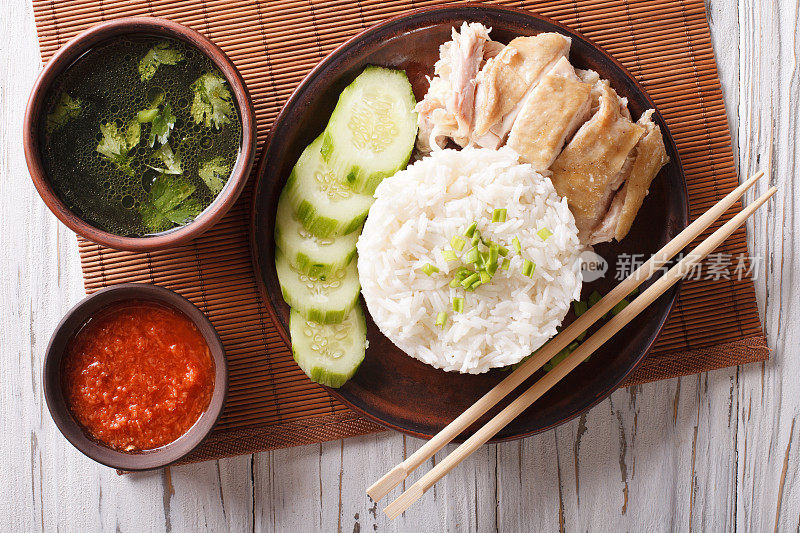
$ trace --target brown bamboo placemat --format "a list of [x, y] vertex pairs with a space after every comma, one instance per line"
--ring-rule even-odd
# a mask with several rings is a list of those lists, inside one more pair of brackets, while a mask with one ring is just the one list
[[[212, 319], [226, 347], [230, 366], [230, 397], [217, 430], [189, 460], [200, 460], [341, 438], [381, 429], [347, 409], [306, 378], [291, 359], [259, 297], [249, 257], [248, 228], [250, 189], [218, 226], [199, 239], [181, 248], [157, 253], [132, 253], [115, 251], [78, 239], [86, 292], [121, 282], [148, 282], [166, 286], [190, 298]], [[738, 184], [728, 128], [703, 0], [552, 0], [496, 3], [525, 7], [571, 26], [605, 47], [637, 77], [657, 103], [677, 143], [687, 178], [692, 216], [704, 211]], [[307, 72], [338, 44], [374, 23], [413, 8], [444, 2], [403, 0], [259, 0], [33, 0], [42, 57], [45, 61], [68, 39], [94, 23], [122, 16], [141, 15], [166, 17], [199, 30], [220, 45], [240, 69], [255, 102], [260, 146], [285, 100]], [[761, 328], [751, 279], [686, 281], [670, 320], [652, 351], [626, 384], [634, 384], [767, 359], [768, 351]], [[734, 256], [747, 253], [744, 229], [729, 238], [722, 252]]]

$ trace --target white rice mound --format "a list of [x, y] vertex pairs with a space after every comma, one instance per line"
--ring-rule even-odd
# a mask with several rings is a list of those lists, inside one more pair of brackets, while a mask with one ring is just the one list
[[[517, 154], [509, 148], [497, 150], [467, 148], [459, 151], [443, 149], [384, 180], [375, 192], [375, 200], [358, 241], [358, 269], [363, 295], [371, 316], [383, 334], [407, 354], [442, 370], [474, 374], [519, 362], [555, 335], [573, 300], [579, 298], [581, 283], [578, 232], [565, 198], [561, 200], [550, 181], [525, 164], [519, 164]], [[450, 249], [451, 237], [463, 234], [474, 220], [483, 236], [509, 248], [510, 268], [506, 271], [498, 269], [491, 281], [472, 292], [448, 287], [461, 261], [446, 262], [441, 252]], [[490, 222], [495, 208], [507, 208], [507, 220], [501, 224]], [[523, 275], [521, 269], [524, 257], [536, 264], [532, 279]], [[451, 298], [464, 297], [464, 312], [454, 313]], [[441, 270], [429, 277], [420, 268], [428, 262]], [[449, 314], [444, 328], [435, 325], [438, 312]], [[515, 235], [521, 243], [522, 257], [515, 253], [511, 242]], [[536, 233], [545, 227], [553, 234], [545, 240]], [[459, 257], [471, 247], [468, 242]]]

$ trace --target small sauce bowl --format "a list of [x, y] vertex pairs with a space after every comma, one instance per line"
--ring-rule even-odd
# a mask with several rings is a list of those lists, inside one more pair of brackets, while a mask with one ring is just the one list
[[[23, 141], [26, 160], [34, 185], [44, 202], [57, 218], [77, 234], [91, 241], [114, 249], [134, 251], [152, 251], [171, 248], [197, 237], [217, 223], [234, 203], [244, 189], [254, 162], [256, 147], [256, 122], [252, 101], [240, 73], [222, 50], [206, 37], [183, 25], [164, 19], [145, 17], [129, 17], [98, 24], [79, 34], [60, 49], [47, 63], [35, 83], [28, 101], [23, 126]], [[76, 215], [56, 193], [52, 187], [41, 154], [38, 128], [49, 90], [75, 61], [92, 48], [122, 36], [147, 36], [164, 37], [184, 41], [206, 55], [222, 73], [228, 83], [239, 111], [242, 128], [242, 137], [239, 154], [224, 188], [207, 208], [188, 224], [152, 236], [134, 237], [117, 235], [95, 227]]]
[[[178, 461], [196, 448], [209, 435], [220, 416], [226, 399], [228, 386], [228, 371], [224, 348], [214, 327], [205, 315], [191, 302], [173, 291], [155, 285], [128, 283], [102, 289], [85, 298], [68, 312], [59, 324], [52, 336], [45, 355], [43, 371], [43, 387], [47, 407], [57, 427], [70, 443], [91, 459], [107, 466], [126, 471], [148, 470], [163, 467]], [[209, 405], [190, 429], [177, 439], [159, 448], [134, 452], [118, 451], [91, 438], [74, 418], [64, 397], [62, 386], [62, 362], [70, 342], [81, 328], [93, 317], [110, 306], [133, 301], [153, 302], [175, 309], [184, 315], [196, 326], [208, 345], [215, 367], [214, 388]]]

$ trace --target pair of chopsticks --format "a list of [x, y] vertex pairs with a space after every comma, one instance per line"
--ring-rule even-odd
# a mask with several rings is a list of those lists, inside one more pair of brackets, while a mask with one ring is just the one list
[[[515, 389], [646, 280], [659, 270], [725, 213], [743, 194], [763, 176], [763, 172], [758, 172], [739, 186], [680, 233], [627, 278], [536, 352], [524, 363], [410, 456], [367, 489], [367, 494], [377, 502], [423, 463], [429, 459]], [[698, 264], [740, 226], [778, 190], [775, 186], [770, 189], [719, 228], [587, 339], [556, 366], [406, 490], [383, 510], [392, 520], [408, 508], [447, 473], [492, 437], [575, 368], [591, 354]]]

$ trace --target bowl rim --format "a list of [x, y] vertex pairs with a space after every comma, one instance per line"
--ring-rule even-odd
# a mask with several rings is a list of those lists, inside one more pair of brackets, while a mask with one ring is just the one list
[[[243, 78], [228, 56], [208, 38], [187, 26], [165, 19], [153, 17], [125, 17], [94, 25], [72, 38], [54, 54], [43, 68], [33, 85], [26, 106], [23, 125], [23, 144], [26, 161], [31, 178], [41, 198], [54, 215], [76, 234], [98, 244], [115, 249], [131, 251], [154, 251], [176, 246], [197, 237], [209, 229], [221, 219], [239, 197], [246, 185], [255, 160], [257, 136], [257, 127], [253, 103]], [[155, 35], [181, 40], [200, 50], [223, 73], [231, 88], [238, 107], [242, 125], [242, 137], [239, 154], [224, 188], [204, 210], [188, 224], [151, 237], [130, 237], [117, 235], [93, 226], [76, 215], [56, 193], [51, 186], [40, 152], [38, 126], [47, 93], [59, 76], [69, 68], [79, 57], [98, 44], [122, 35]]]
[[[265, 186], [261, 178], [269, 163], [270, 153], [276, 148], [272, 145], [280, 142], [275, 126], [285, 120], [292, 108], [298, 105], [307, 90], [307, 86], [320, 76], [339, 55], [359, 46], [362, 39], [407, 19], [430, 13], [460, 12], [466, 17], [471, 10], [493, 11], [535, 18], [548, 23], [565, 34], [579, 38], [594, 48], [623, 73], [654, 110], [658, 123], [664, 126], [664, 139], [667, 146], [677, 157], [679, 153], [669, 129], [658, 107], [636, 77], [610, 53], [594, 41], [572, 27], [530, 10], [511, 6], [490, 5], [473, 2], [411, 9], [371, 25], [345, 41], [330, 52], [302, 79], [292, 92], [273, 122], [273, 126], [261, 152], [255, 175], [255, 183], [251, 201], [250, 220], [250, 238], [251, 260], [260, 294], [266, 305], [267, 310], [285, 344], [291, 346], [289, 335], [272, 301], [275, 296], [268, 291], [264, 282], [263, 269], [257, 255], [256, 221], [259, 209], [259, 188]], [[503, 442], [528, 437], [556, 427], [590, 410], [613, 393], [642, 362], [659, 336], [672, 313], [683, 283], [680, 279], [662, 298], [667, 300], [666, 309], [641, 353], [632, 363], [631, 368], [580, 409], [571, 411], [550, 425], [513, 435], [493, 438], [488, 442]], [[430, 439], [435, 434], [412, 430], [383, 419], [353, 403], [343, 394], [336, 389], [325, 386], [326, 391], [339, 401], [365, 418], [384, 427], [419, 438]], [[677, 167], [677, 171], [682, 178], [682, 220], [678, 220], [681, 229], [687, 226], [689, 221], [688, 193], [683, 165], [680, 156], [669, 162]], [[452, 442], [463, 442], [466, 438], [460, 434]]]
[[[59, 431], [73, 446], [89, 458], [106, 466], [127, 471], [139, 471], [156, 469], [175, 463], [197, 448], [208, 437], [220, 418], [227, 398], [228, 390], [228, 367], [224, 347], [215, 328], [201, 310], [186, 298], [171, 290], [159, 286], [142, 283], [125, 283], [102, 289], [85, 297], [66, 313], [52, 334], [45, 353], [42, 371], [42, 380], [45, 402], [52, 419]], [[213, 393], [208, 407], [188, 430], [175, 440], [159, 448], [135, 453], [127, 453], [113, 449], [94, 440], [87, 435], [70, 412], [61, 389], [61, 365], [68, 342], [91, 318], [101, 311], [117, 304], [137, 301], [147, 301], [166, 306], [183, 314], [198, 328], [206, 341], [215, 364], [215, 380]]]

